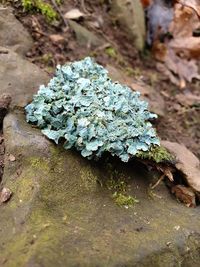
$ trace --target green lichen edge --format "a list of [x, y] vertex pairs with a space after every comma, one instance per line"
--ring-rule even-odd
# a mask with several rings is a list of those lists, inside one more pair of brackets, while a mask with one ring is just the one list
[[154, 161], [156, 163], [163, 163], [172, 162], [174, 161], [174, 157], [169, 153], [167, 149], [162, 146], [153, 146], [147, 151], [141, 151], [136, 154], [136, 158], [142, 159], [143, 160], [147, 160]]

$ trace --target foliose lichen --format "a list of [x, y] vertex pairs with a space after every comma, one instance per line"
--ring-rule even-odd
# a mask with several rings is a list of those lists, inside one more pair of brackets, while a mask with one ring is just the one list
[[69, 149], [73, 147], [80, 151], [82, 156], [89, 159], [101, 157], [104, 152], [108, 152], [119, 157], [122, 161], [126, 162], [140, 151], [147, 151], [153, 146], [159, 146], [160, 142], [149, 120], [158, 116], [148, 111], [148, 103], [140, 99], [140, 92], [134, 92], [128, 87], [117, 82], [113, 82], [108, 76], [108, 71], [100, 65], [94, 62], [92, 58], [86, 57], [85, 59], [61, 66], [58, 64], [55, 76], [52, 78], [47, 86], [41, 85], [37, 94], [33, 97], [33, 101], [25, 108], [27, 121], [38, 126], [42, 129], [42, 133], [57, 144], [61, 139], [64, 140], [64, 148]]

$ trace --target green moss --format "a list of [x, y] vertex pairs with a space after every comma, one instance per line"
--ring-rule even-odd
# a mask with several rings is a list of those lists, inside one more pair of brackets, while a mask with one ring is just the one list
[[164, 147], [160, 146], [152, 146], [150, 150], [148, 151], [142, 151], [138, 152], [136, 156], [139, 158], [147, 160], [151, 160], [157, 163], [170, 162], [171, 162], [175, 159], [173, 157]]
[[91, 168], [87, 167], [85, 167], [80, 170], [80, 174], [81, 186], [85, 188], [86, 190], [90, 191], [94, 189], [96, 189], [97, 181], [98, 180], [97, 176], [96, 176], [92, 173]]
[[134, 204], [140, 202], [137, 199], [129, 195], [124, 194], [116, 192], [113, 195], [113, 197], [115, 201], [116, 204], [120, 206], [124, 206], [129, 207], [133, 206]]
[[119, 179], [115, 180], [112, 178], [108, 180], [106, 184], [108, 189], [111, 190], [116, 190], [118, 192], [126, 192], [127, 188], [127, 184], [126, 181]]
[[134, 69], [131, 67], [127, 66], [125, 69], [125, 74], [129, 76], [140, 77], [142, 74], [142, 72], [140, 68], [136, 67]]
[[110, 57], [113, 58], [117, 58], [117, 54], [116, 50], [112, 47], [109, 47], [105, 49], [105, 53]]
[[57, 13], [50, 4], [47, 3], [42, 0], [21, 0], [23, 8], [27, 11], [31, 11], [35, 12], [35, 11], [42, 14], [46, 19], [49, 22], [55, 21], [58, 17], [58, 15]]
[[106, 188], [112, 192], [112, 197], [117, 205], [122, 206], [130, 207], [139, 202], [137, 199], [127, 193], [130, 191], [130, 186], [128, 183], [128, 182], [130, 179], [130, 177], [125, 176], [123, 173], [119, 172], [115, 169], [113, 169], [112, 165], [108, 163], [106, 167], [107, 167], [109, 178], [106, 182]]
[[50, 163], [46, 160], [41, 158], [33, 157], [31, 157], [29, 160], [30, 164], [33, 169], [39, 169], [43, 171], [44, 173], [48, 173], [50, 169], [49, 164]]

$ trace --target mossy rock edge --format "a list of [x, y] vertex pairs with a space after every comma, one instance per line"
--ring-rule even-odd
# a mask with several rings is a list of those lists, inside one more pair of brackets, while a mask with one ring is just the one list
[[[13, 190], [13, 197], [5, 204], [0, 206], [0, 227], [1, 231], [0, 242], [0, 265], [5, 267], [30, 266], [142, 266], [198, 266], [200, 258], [200, 235], [199, 208], [189, 209], [176, 202], [171, 196], [164, 185], [160, 186], [158, 192], [159, 198], [151, 199], [147, 193], [152, 174], [147, 172], [142, 168], [131, 162], [127, 164], [113, 161], [111, 165], [103, 161], [97, 163], [83, 158], [75, 151], [66, 151], [50, 142], [36, 129], [26, 123], [22, 113], [10, 114], [4, 120], [4, 130], [7, 155], [12, 154], [16, 157], [16, 161], [10, 163], [6, 158], [3, 185]], [[112, 172], [115, 178], [126, 177], [131, 194], [141, 201], [129, 209], [116, 205], [109, 190], [96, 181], [105, 181]]]

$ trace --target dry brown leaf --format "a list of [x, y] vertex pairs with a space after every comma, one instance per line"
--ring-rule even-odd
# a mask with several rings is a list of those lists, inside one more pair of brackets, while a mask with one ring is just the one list
[[65, 39], [62, 35], [58, 34], [51, 34], [53, 35], [49, 35], [49, 39], [54, 43], [60, 43], [64, 42]]
[[178, 144], [178, 143], [166, 141], [161, 141], [161, 144], [175, 157], [176, 161], [175, 165], [176, 169], [180, 171], [183, 175], [188, 185], [192, 188], [194, 192], [196, 192], [200, 193], [200, 162], [198, 158], [190, 151], [183, 145]]
[[178, 2], [184, 6], [190, 7], [191, 8], [196, 12], [199, 17], [200, 17], [200, 1], [198, 0], [177, 0]]
[[74, 20], [78, 19], [85, 16], [85, 14], [80, 11], [81, 10], [74, 8], [76, 9], [71, 9], [71, 10], [64, 14], [64, 18]]
[[182, 105], [188, 107], [186, 106], [191, 106], [195, 105], [200, 104], [200, 96], [195, 95], [191, 93], [186, 93], [188, 94], [180, 94], [176, 95], [176, 98], [178, 102]]
[[179, 54], [182, 56], [180, 57], [191, 58], [200, 58], [200, 38], [194, 37], [189, 37], [185, 38], [185, 37], [183, 38], [177, 38], [173, 40], [170, 41], [169, 46], [172, 49], [177, 53], [175, 54]]
[[183, 185], [176, 185], [172, 187], [171, 191], [174, 195], [175, 193], [176, 198], [180, 201], [184, 203], [187, 207], [196, 207], [196, 199], [195, 194], [191, 188], [187, 187], [186, 187]]
[[159, 65], [159, 67], [169, 78], [174, 84], [179, 85], [180, 88], [184, 88], [186, 86], [186, 82], [192, 82], [192, 79], [200, 79], [200, 76], [198, 68], [197, 60], [200, 56], [200, 37], [193, 37], [193, 31], [200, 28], [200, 21], [193, 8], [186, 6], [182, 4], [176, 4], [174, 7], [174, 18], [170, 26], [170, 31], [173, 36], [174, 37], [170, 40], [165, 41], [165, 43], [161, 43], [157, 40], [154, 44], [153, 49], [154, 54], [157, 60], [161, 61], [164, 65]]

